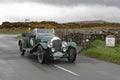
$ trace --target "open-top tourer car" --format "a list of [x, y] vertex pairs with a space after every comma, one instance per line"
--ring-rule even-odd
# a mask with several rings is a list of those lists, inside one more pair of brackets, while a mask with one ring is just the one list
[[70, 41], [70, 42], [63, 41], [58, 37], [55, 35], [55, 33], [54, 29], [42, 29], [36, 28], [30, 33], [22, 33], [22, 35], [24, 38], [20, 40], [19, 40], [18, 44], [20, 49], [20, 53], [23, 57], [25, 53], [33, 54], [37, 54], [38, 59], [39, 63], [43, 64], [44, 63], [48, 60], [52, 59], [53, 60], [64, 58], [67, 58], [69, 62], [74, 62], [76, 59], [77, 54], [76, 50], [76, 46], [77, 46], [75, 42]]

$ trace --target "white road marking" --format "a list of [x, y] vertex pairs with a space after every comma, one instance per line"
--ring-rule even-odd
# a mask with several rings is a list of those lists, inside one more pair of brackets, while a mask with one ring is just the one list
[[69, 70], [57, 65], [53, 65], [56, 67], [67, 72], [72, 74], [76, 76], [80, 76], [80, 75], [76, 73]]

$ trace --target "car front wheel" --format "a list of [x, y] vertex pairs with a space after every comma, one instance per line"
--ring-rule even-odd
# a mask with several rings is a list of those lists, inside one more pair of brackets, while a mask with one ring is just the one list
[[76, 49], [72, 48], [71, 47], [68, 51], [68, 58], [67, 58], [69, 62], [74, 62], [76, 60], [76, 56], [77, 54]]
[[45, 57], [45, 53], [44, 49], [40, 46], [38, 46], [37, 52], [38, 62], [42, 64], [44, 64], [46, 60]]

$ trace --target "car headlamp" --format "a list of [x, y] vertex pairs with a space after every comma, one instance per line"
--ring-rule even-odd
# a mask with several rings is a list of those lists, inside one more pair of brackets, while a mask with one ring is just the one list
[[50, 49], [52, 50], [50, 51], [55, 52], [55, 49], [53, 48]]
[[62, 43], [62, 47], [68, 47], [68, 46], [67, 42], [63, 41]]
[[47, 44], [49, 48], [52, 48], [53, 47], [53, 43], [50, 41], [49, 40]]

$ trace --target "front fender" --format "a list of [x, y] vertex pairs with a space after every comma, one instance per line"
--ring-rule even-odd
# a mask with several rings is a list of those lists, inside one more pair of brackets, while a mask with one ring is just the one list
[[68, 42], [68, 47], [71, 47], [76, 48], [77, 46], [78, 45], [74, 42]]
[[45, 49], [49, 48], [48, 47], [46, 43], [38, 43]]

